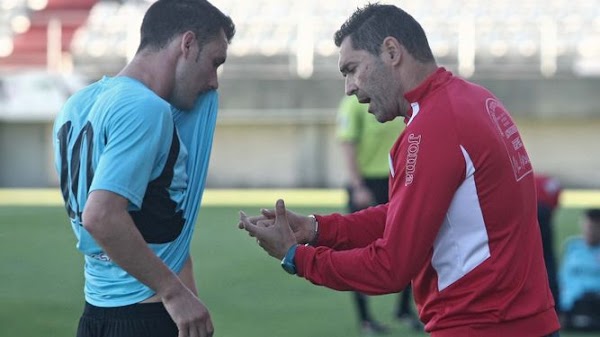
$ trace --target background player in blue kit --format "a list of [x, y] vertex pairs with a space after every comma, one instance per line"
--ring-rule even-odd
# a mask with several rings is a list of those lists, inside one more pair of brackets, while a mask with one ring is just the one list
[[235, 33], [233, 21], [205, 0], [161, 0], [154, 3], [145, 14], [141, 28], [141, 42], [135, 57], [116, 77], [105, 77], [73, 95], [56, 118], [53, 135], [56, 165], [67, 212], [77, 239], [77, 247], [85, 256], [85, 310], [80, 320], [77, 336], [124, 336], [211, 336], [214, 330], [208, 310], [197, 296], [189, 250], [195, 220], [205, 181], [217, 113], [217, 68], [226, 61], [228, 45]]
[[560, 271], [560, 304], [563, 317], [563, 328], [567, 330], [600, 332], [600, 209], [593, 208], [585, 210], [580, 223], [581, 229], [581, 235], [571, 237], [565, 242]]

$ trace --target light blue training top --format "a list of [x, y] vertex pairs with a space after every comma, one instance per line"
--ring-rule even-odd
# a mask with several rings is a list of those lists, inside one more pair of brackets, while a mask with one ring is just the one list
[[573, 308], [574, 303], [586, 292], [595, 292], [600, 293], [600, 245], [592, 246], [588, 245], [582, 237], [572, 237], [565, 244], [565, 249], [561, 266], [559, 273], [560, 307], [562, 310], [569, 311]]
[[128, 77], [105, 77], [76, 93], [69, 99], [55, 120], [53, 138], [56, 167], [65, 204], [77, 242], [77, 247], [85, 256], [85, 300], [93, 305], [104, 307], [122, 306], [140, 302], [152, 296], [154, 292], [111, 261], [82, 225], [81, 217], [89, 192], [96, 190], [108, 190], [129, 199], [129, 211], [138, 229], [153, 251], [176, 273], [180, 271], [188, 257], [190, 244], [206, 178], [218, 108], [218, 97], [216, 91], [210, 91], [199, 97], [192, 111], [184, 112], [175, 109], [140, 82]]

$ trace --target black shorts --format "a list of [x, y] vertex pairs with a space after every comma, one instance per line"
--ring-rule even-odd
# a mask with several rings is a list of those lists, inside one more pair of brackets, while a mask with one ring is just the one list
[[77, 337], [178, 337], [178, 331], [177, 327], [164, 307], [162, 303], [135, 304], [126, 306], [109, 308], [99, 307], [86, 303], [82, 317], [80, 319], [77, 333]]

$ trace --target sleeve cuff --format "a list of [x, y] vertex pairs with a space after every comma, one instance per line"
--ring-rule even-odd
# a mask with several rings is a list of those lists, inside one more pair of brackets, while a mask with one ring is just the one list
[[335, 233], [334, 229], [335, 227], [334, 223], [333, 218], [329, 216], [315, 215], [315, 217], [319, 224], [319, 232], [317, 241], [315, 246], [325, 246], [330, 247], [334, 244], [335, 240]]
[[311, 254], [309, 252], [314, 251], [314, 247], [302, 245], [298, 245], [298, 246], [295, 252], [294, 262], [296, 270], [296, 275], [303, 277], [304, 275], [305, 270], [305, 266], [304, 264], [307, 259], [307, 256]]

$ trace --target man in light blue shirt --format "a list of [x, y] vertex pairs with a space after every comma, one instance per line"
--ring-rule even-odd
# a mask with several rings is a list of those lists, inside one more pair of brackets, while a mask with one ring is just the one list
[[562, 264], [559, 275], [560, 279], [560, 303], [561, 309], [565, 314], [565, 328], [588, 330], [595, 329], [600, 331], [600, 209], [591, 209], [586, 211], [582, 223], [582, 236], [574, 237], [566, 242]]
[[211, 336], [214, 330], [208, 310], [197, 296], [189, 250], [194, 226], [206, 176], [217, 112], [217, 69], [226, 59], [227, 47], [235, 32], [234, 22], [215, 7], [203, 0], [161, 0], [154, 3], [145, 14], [141, 29], [141, 43], [133, 60], [115, 77], [105, 77], [80, 91], [71, 97], [55, 120], [54, 135], [55, 163], [67, 212], [77, 240], [77, 247], [85, 256], [85, 294], [86, 304], [77, 333], [77, 337], [174, 336]]

